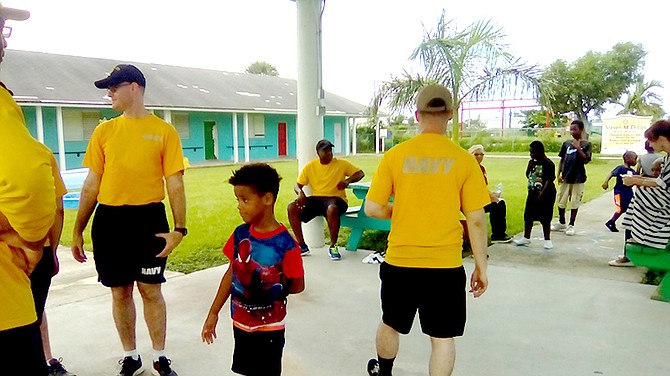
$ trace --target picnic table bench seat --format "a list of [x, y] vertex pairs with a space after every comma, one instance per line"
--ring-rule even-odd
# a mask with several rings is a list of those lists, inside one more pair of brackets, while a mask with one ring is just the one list
[[658, 286], [657, 293], [650, 298], [666, 302], [670, 302], [670, 243], [663, 249], [650, 247], [636, 243], [627, 243], [625, 247], [626, 251], [626, 255], [631, 261], [635, 265], [663, 271], [667, 273]]

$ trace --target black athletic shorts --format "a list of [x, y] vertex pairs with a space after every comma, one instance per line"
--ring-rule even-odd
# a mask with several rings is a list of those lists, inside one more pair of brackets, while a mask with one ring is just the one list
[[34, 299], [37, 316], [38, 322], [37, 320], [38, 326], [41, 322], [49, 290], [55, 266], [53, 254], [51, 247], [47, 246], [43, 248], [43, 253], [42, 257], [33, 271], [30, 276], [32, 294]]
[[308, 196], [305, 208], [299, 213], [300, 221], [306, 223], [318, 216], [326, 217], [328, 205], [336, 205], [338, 209], [338, 216], [346, 213], [348, 206], [347, 202], [340, 197], [318, 196]]
[[5, 374], [11, 374], [37, 376], [47, 376], [48, 372], [40, 334], [39, 324], [36, 322], [29, 325], [0, 331], [0, 352], [7, 364], [3, 367]]
[[283, 350], [285, 342], [285, 330], [265, 331], [247, 332], [236, 327], [233, 327], [235, 345], [233, 354], [232, 371], [238, 374], [249, 376], [276, 376], [281, 375]]
[[401, 334], [408, 334], [411, 329], [417, 309], [422, 330], [426, 335], [436, 338], [451, 338], [463, 335], [466, 318], [466, 293], [465, 289], [466, 279], [464, 267], [442, 269], [426, 268], [409, 268], [392, 266], [384, 262], [380, 267], [382, 315], [382, 321]]
[[128, 286], [136, 281], [152, 284], [165, 282], [164, 273], [167, 258], [160, 258], [154, 257], [163, 250], [166, 244], [166, 240], [154, 234], [169, 232], [169, 227], [163, 203], [152, 203], [147, 205], [131, 206], [111, 206], [98, 204], [93, 221], [91, 234], [93, 243], [93, 253], [99, 280], [104, 286], [111, 287]]

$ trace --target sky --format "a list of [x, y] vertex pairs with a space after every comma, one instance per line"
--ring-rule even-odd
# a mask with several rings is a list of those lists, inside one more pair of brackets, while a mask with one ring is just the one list
[[[634, 9], [623, 9], [614, 2], [597, 0], [571, 0], [539, 2], [528, 0], [479, 0], [455, 2], [442, 0], [326, 0], [323, 16], [323, 86], [325, 90], [367, 105], [379, 84], [404, 70], [416, 72], [421, 68], [408, 58], [427, 30], [433, 30], [442, 11], [461, 28], [478, 19], [489, 18], [505, 31], [510, 49], [523, 60], [544, 67], [557, 59], [572, 62], [590, 50], [606, 53], [615, 43], [631, 41], [642, 44], [647, 51], [645, 80], [658, 79], [667, 87], [658, 93], [670, 99], [670, 71], [666, 62], [670, 57], [665, 39], [667, 34], [661, 15], [667, 12], [663, 1], [639, 0], [634, 3]], [[4, 6], [28, 9], [32, 17], [24, 22], [8, 22], [14, 29], [7, 48], [13, 49], [115, 59], [121, 62], [145, 62], [241, 72], [254, 61], [263, 60], [275, 66], [282, 77], [297, 78], [297, 57], [296, 2], [289, 0], [191, 0], [187, 1], [137, 0], [94, 1], [89, 0], [2, 0]]]

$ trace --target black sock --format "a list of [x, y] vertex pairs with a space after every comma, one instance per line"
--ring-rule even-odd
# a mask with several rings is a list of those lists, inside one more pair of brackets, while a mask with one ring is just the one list
[[559, 216], [559, 223], [564, 224], [565, 224], [565, 208], [558, 208]]
[[569, 225], [571, 226], [575, 226], [574, 225], [578, 211], [578, 209], [572, 209], [571, 212], [570, 221]]
[[382, 358], [382, 357], [378, 355], [379, 367], [380, 373], [379, 371], [379, 376], [392, 376], [392, 371], [393, 365], [395, 358], [389, 359]]

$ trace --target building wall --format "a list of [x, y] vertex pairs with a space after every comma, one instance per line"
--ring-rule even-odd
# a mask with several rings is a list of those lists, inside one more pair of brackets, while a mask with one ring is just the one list
[[[217, 132], [218, 160], [233, 162], [233, 134], [232, 130], [233, 118], [231, 113], [197, 112], [188, 112], [188, 133], [182, 132], [182, 144], [184, 156], [191, 162], [205, 161], [205, 122], [214, 122]], [[255, 135], [254, 129], [250, 123], [249, 130], [249, 160], [256, 160], [271, 159], [279, 157], [278, 143], [278, 123], [286, 123], [287, 135], [287, 157], [296, 157], [296, 114], [263, 114], [264, 135]], [[325, 116], [324, 121], [324, 138], [331, 140], [336, 146], [337, 153], [345, 154], [346, 116]], [[58, 142], [56, 113], [56, 107], [42, 107], [42, 112], [44, 131], [44, 142], [54, 153], [58, 160]], [[67, 169], [73, 169], [81, 167], [89, 139], [73, 141], [65, 141], [66, 163]], [[244, 113], [237, 113], [238, 156], [240, 161], [245, 161], [244, 136]], [[22, 107], [28, 128], [32, 136], [37, 138], [37, 131], [36, 108], [31, 106]], [[116, 111], [109, 109], [92, 109], [88, 108], [84, 111], [99, 111], [100, 118], [110, 119], [119, 115]], [[335, 138], [335, 127], [339, 122], [340, 126], [339, 137]], [[156, 110], [154, 114], [162, 118], [165, 113], [161, 110]], [[173, 117], [175, 113], [182, 114], [186, 112], [172, 112]], [[64, 128], [69, 126], [64, 123]]]

